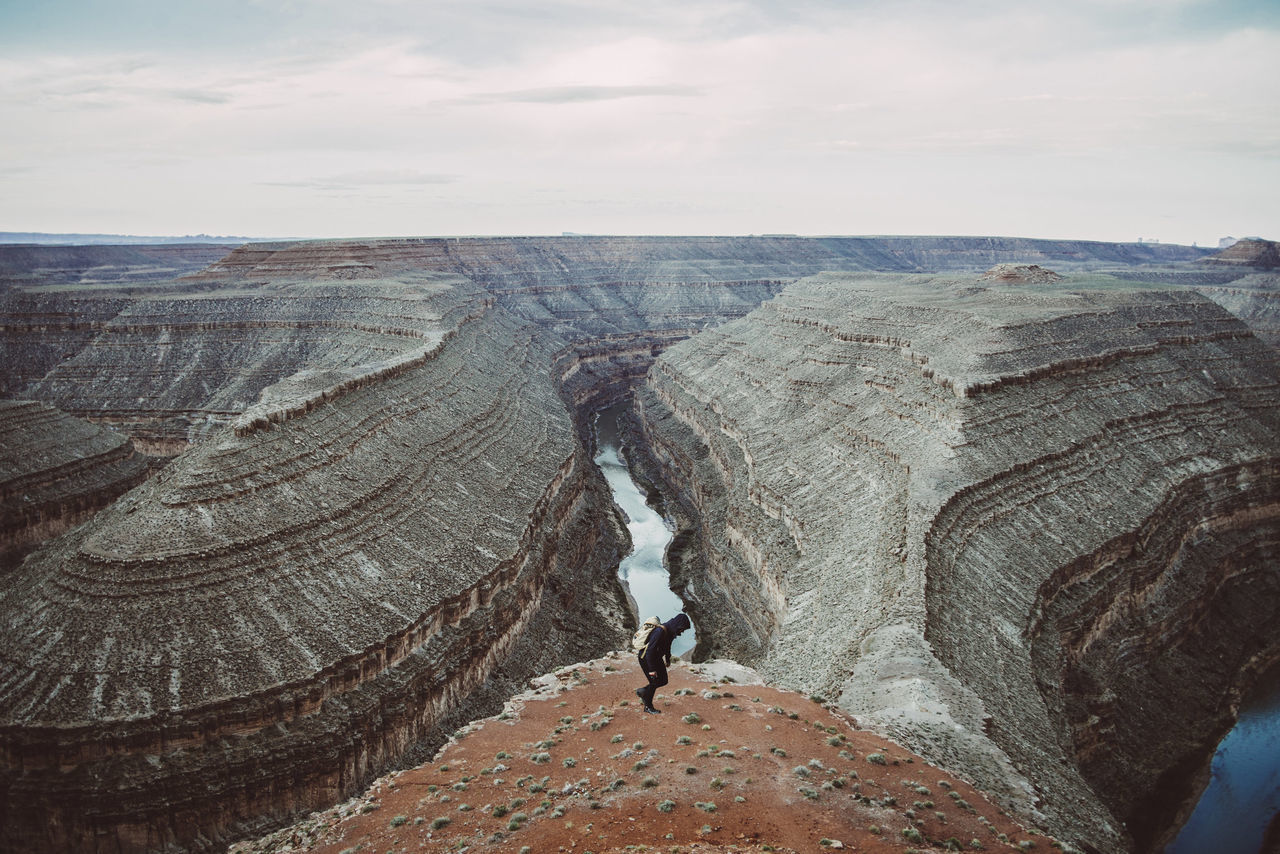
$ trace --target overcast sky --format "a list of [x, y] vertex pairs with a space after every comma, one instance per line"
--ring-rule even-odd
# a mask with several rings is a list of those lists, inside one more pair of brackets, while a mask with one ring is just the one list
[[301, 236], [611, 233], [660, 234], [962, 234], [1212, 243], [1225, 234], [1280, 238], [1280, 4], [1272, 0], [872, 1], [798, 0], [506, 0], [220, 0], [216, 3], [140, 0], [0, 0], [0, 231]]

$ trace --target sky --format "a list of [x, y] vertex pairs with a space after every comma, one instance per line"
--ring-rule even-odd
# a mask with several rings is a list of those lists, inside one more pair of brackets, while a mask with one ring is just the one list
[[218, 0], [0, 0], [0, 231], [245, 235], [263, 237], [551, 234], [921, 234], [990, 235], [1214, 245], [1223, 235], [1280, 238], [1280, 4], [1274, 0], [896, 0], [544, 0]]

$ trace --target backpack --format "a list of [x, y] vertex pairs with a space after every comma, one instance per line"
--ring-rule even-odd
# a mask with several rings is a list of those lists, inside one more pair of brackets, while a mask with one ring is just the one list
[[646, 619], [637, 631], [634, 633], [631, 644], [632, 650], [642, 658], [647, 650], [649, 637], [653, 630], [663, 624], [657, 616], [653, 616]]

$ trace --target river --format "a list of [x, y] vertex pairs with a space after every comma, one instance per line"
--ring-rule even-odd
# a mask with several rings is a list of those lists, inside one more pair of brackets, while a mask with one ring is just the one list
[[[619, 565], [619, 575], [637, 605], [640, 620], [656, 615], [665, 622], [684, 610], [684, 603], [670, 588], [669, 576], [663, 560], [666, 549], [673, 537], [672, 525], [646, 503], [644, 494], [632, 478], [622, 453], [617, 424], [618, 416], [626, 407], [621, 404], [598, 413], [596, 423], [597, 454], [594, 459], [610, 486], [615, 501], [626, 517], [628, 530], [632, 540], [632, 551]], [[696, 646], [696, 627], [678, 636], [673, 642], [672, 655], [684, 655]]]
[[1256, 854], [1260, 851], [1267, 825], [1280, 809], [1280, 685], [1243, 707], [1236, 724], [1220, 743], [1212, 760], [1210, 781], [1191, 815], [1172, 844], [1165, 848], [1165, 854]]

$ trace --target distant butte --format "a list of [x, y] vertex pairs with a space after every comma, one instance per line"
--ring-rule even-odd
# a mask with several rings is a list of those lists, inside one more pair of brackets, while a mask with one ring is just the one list
[[[629, 399], [628, 453], [678, 529], [668, 560], [701, 639], [695, 654], [752, 664], [776, 687], [821, 695], [845, 716], [974, 785], [1023, 824], [1042, 827], [1069, 846], [1106, 852], [1158, 849], [1240, 701], [1279, 662], [1280, 368], [1274, 342], [1273, 273], [1256, 266], [1198, 264], [1209, 252], [1188, 247], [996, 238], [693, 238], [571, 237], [317, 241], [248, 245], [187, 276], [106, 280], [78, 272], [89, 256], [47, 271], [0, 246], [0, 357], [4, 358], [5, 528], [54, 535], [3, 576], [0, 597], [0, 851], [214, 851], [355, 795], [386, 771], [419, 763], [467, 722], [493, 714], [532, 677], [621, 648], [635, 619], [614, 571], [628, 535], [591, 456], [593, 413]], [[18, 517], [26, 503], [46, 508], [35, 527]], [[143, 465], [159, 471], [129, 488]]]
[[986, 281], [995, 281], [1014, 284], [1028, 284], [1033, 283], [1040, 284], [1061, 281], [1063, 277], [1053, 271], [1034, 265], [998, 264], [981, 275], [979, 279]]
[[1200, 263], [1207, 265], [1229, 265], [1251, 267], [1267, 270], [1280, 269], [1280, 245], [1274, 241], [1251, 239], [1243, 239], [1215, 254], [1202, 259]]

